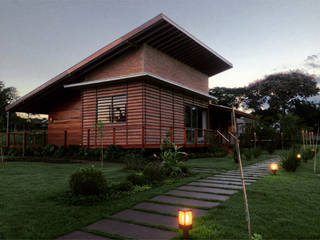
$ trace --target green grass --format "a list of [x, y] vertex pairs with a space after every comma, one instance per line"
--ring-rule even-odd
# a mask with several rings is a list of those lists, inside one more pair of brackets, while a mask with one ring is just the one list
[[[261, 234], [264, 239], [320, 239], [320, 174], [315, 175], [313, 172], [313, 160], [306, 163], [302, 163], [296, 172], [286, 172], [282, 168], [276, 176], [269, 175], [253, 184], [247, 186], [247, 190], [250, 213], [252, 225], [252, 232]], [[211, 209], [208, 214], [196, 220], [190, 236], [194, 239], [248, 239], [247, 224], [245, 219], [245, 215], [242, 192], [240, 191], [216, 208]], [[317, 170], [320, 173], [320, 165]]]
[[[113, 214], [123, 209], [133, 207], [136, 203], [144, 201], [178, 186], [194, 180], [201, 176], [196, 176], [180, 179], [174, 182], [168, 180], [164, 185], [156, 187], [148, 191], [136, 193], [132, 195], [116, 200], [107, 201], [103, 203], [86, 206], [76, 206], [68, 205], [63, 199], [65, 192], [69, 190], [68, 180], [73, 171], [81, 167], [89, 166], [89, 164], [62, 164], [31, 162], [8, 162], [4, 169], [0, 168], [0, 239], [52, 239], [76, 229], [82, 229], [89, 224], [102, 218], [109, 217]], [[131, 171], [124, 170], [124, 165], [118, 164], [105, 164], [103, 171], [109, 183], [121, 182]]]
[[[211, 168], [219, 170], [224, 170], [235, 169], [239, 167], [239, 164], [234, 162], [232, 154], [228, 154], [226, 157], [222, 158], [212, 158], [214, 157], [209, 158], [205, 158], [191, 159], [185, 162], [186, 165], [190, 167], [199, 168]], [[268, 159], [269, 159], [273, 156], [268, 154], [263, 154], [258, 157], [259, 158], [254, 158], [254, 159], [250, 161], [246, 161], [242, 156], [242, 162], [243, 166], [244, 166]]]

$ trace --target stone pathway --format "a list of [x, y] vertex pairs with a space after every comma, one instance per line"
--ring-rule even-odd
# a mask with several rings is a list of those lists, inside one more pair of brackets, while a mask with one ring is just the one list
[[[208, 209], [217, 206], [223, 201], [229, 199], [231, 195], [241, 190], [241, 179], [239, 170], [221, 171], [217, 171], [213, 169], [201, 169], [197, 168], [196, 171], [201, 171], [210, 172], [214, 175], [205, 179], [201, 179], [179, 187], [178, 188], [153, 198], [148, 201], [137, 204], [131, 209], [124, 210], [115, 214], [109, 219], [103, 219], [87, 226], [86, 229], [93, 230], [106, 233], [119, 235], [126, 238], [143, 239], [169, 239], [173, 237], [177, 234], [178, 225], [176, 216], [179, 209], [186, 207], [190, 208], [193, 212], [194, 216], [198, 217], [207, 213]], [[248, 185], [253, 183], [269, 173], [269, 164], [272, 160], [265, 161], [244, 167], [245, 183]], [[103, 239], [107, 240], [111, 238], [80, 231], [74, 231], [57, 239]]]

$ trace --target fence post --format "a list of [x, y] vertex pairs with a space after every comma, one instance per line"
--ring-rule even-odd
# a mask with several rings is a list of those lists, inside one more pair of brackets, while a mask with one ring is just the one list
[[46, 145], [45, 140], [45, 136], [46, 136], [45, 132], [43, 132], [42, 137], [42, 146], [45, 146]]
[[207, 129], [204, 129], [204, 144], [207, 145]]
[[10, 145], [10, 134], [11, 133], [7, 132], [7, 141], [6, 144], [8, 148]]
[[23, 151], [23, 158], [25, 156], [25, 152], [26, 142], [26, 132], [24, 129], [23, 136], [23, 147], [22, 145]]
[[173, 137], [174, 139], [173, 132], [173, 127], [170, 127], [170, 141], [173, 142]]
[[90, 129], [87, 129], [87, 146], [89, 149], [90, 145]]
[[65, 130], [64, 133], [64, 145], [66, 148], [67, 144], [67, 130]]
[[145, 142], [145, 129], [143, 125], [142, 128], [142, 135], [141, 139], [142, 143], [141, 141], [142, 145], [142, 148], [144, 148]]

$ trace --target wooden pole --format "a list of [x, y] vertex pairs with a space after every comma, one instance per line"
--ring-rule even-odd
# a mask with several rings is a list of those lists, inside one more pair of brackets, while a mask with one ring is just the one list
[[1, 145], [1, 154], [2, 166], [4, 169], [5, 165], [3, 153], [3, 148]]
[[26, 140], [26, 132], [24, 129], [23, 136], [23, 142], [22, 151], [23, 149], [22, 155], [24, 158], [25, 154]]
[[315, 149], [314, 164], [314, 172], [316, 175], [316, 171], [317, 165], [316, 167], [317, 163], [317, 150], [318, 144], [319, 130], [319, 123], [318, 123], [317, 138], [315, 147], [314, 151]]
[[305, 151], [305, 147], [304, 136], [304, 130], [302, 130], [302, 140], [303, 148]]
[[240, 151], [239, 142], [237, 134], [237, 130], [236, 121], [235, 115], [234, 108], [232, 108], [232, 130], [234, 131], [233, 134], [229, 134], [234, 138], [235, 142], [235, 145], [237, 153], [238, 160], [240, 169], [241, 180], [243, 192], [244, 200], [246, 215], [246, 219], [248, 223], [248, 228], [249, 240], [253, 239], [252, 238], [251, 229], [251, 224], [249, 210], [245, 183], [243, 171], [241, 157]]
[[257, 139], [256, 134], [256, 132], [252, 133], [254, 134], [254, 148], [256, 148]]

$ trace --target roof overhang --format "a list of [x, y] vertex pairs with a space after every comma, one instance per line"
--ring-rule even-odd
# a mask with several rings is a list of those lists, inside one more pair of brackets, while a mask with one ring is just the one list
[[179, 83], [166, 79], [154, 74], [146, 72], [140, 72], [142, 73], [133, 74], [122, 76], [111, 78], [102, 79], [89, 81], [70, 84], [64, 85], [64, 88], [68, 89], [69, 88], [84, 88], [92, 86], [103, 85], [114, 83], [116, 83], [126, 81], [130, 81], [140, 79], [144, 79], [148, 81], [153, 81], [173, 87], [204, 97], [210, 99], [217, 99], [217, 98], [208, 94], [206, 94], [198, 90], [191, 88]]
[[[211, 104], [210, 103], [209, 108], [212, 108], [218, 111], [221, 111], [230, 113], [232, 112], [232, 108], [226, 106], [213, 104]], [[240, 111], [235, 109], [235, 113], [237, 117], [242, 117], [255, 120], [259, 120], [259, 118], [251, 114], [243, 112], [244, 111]]]
[[[159, 15], [114, 41], [73, 66], [45, 83], [6, 107], [7, 111], [35, 112], [30, 105], [38, 101], [40, 95], [46, 94], [48, 97], [53, 92], [58, 90], [63, 91], [63, 85], [71, 83], [75, 81], [79, 81], [78, 77], [88, 72], [106, 62], [122, 54], [127, 51], [143, 44], [147, 44], [184, 63], [210, 76], [217, 74], [232, 67], [231, 63], [175, 23], [163, 14]], [[23, 107], [25, 103], [29, 104], [28, 108]]]

